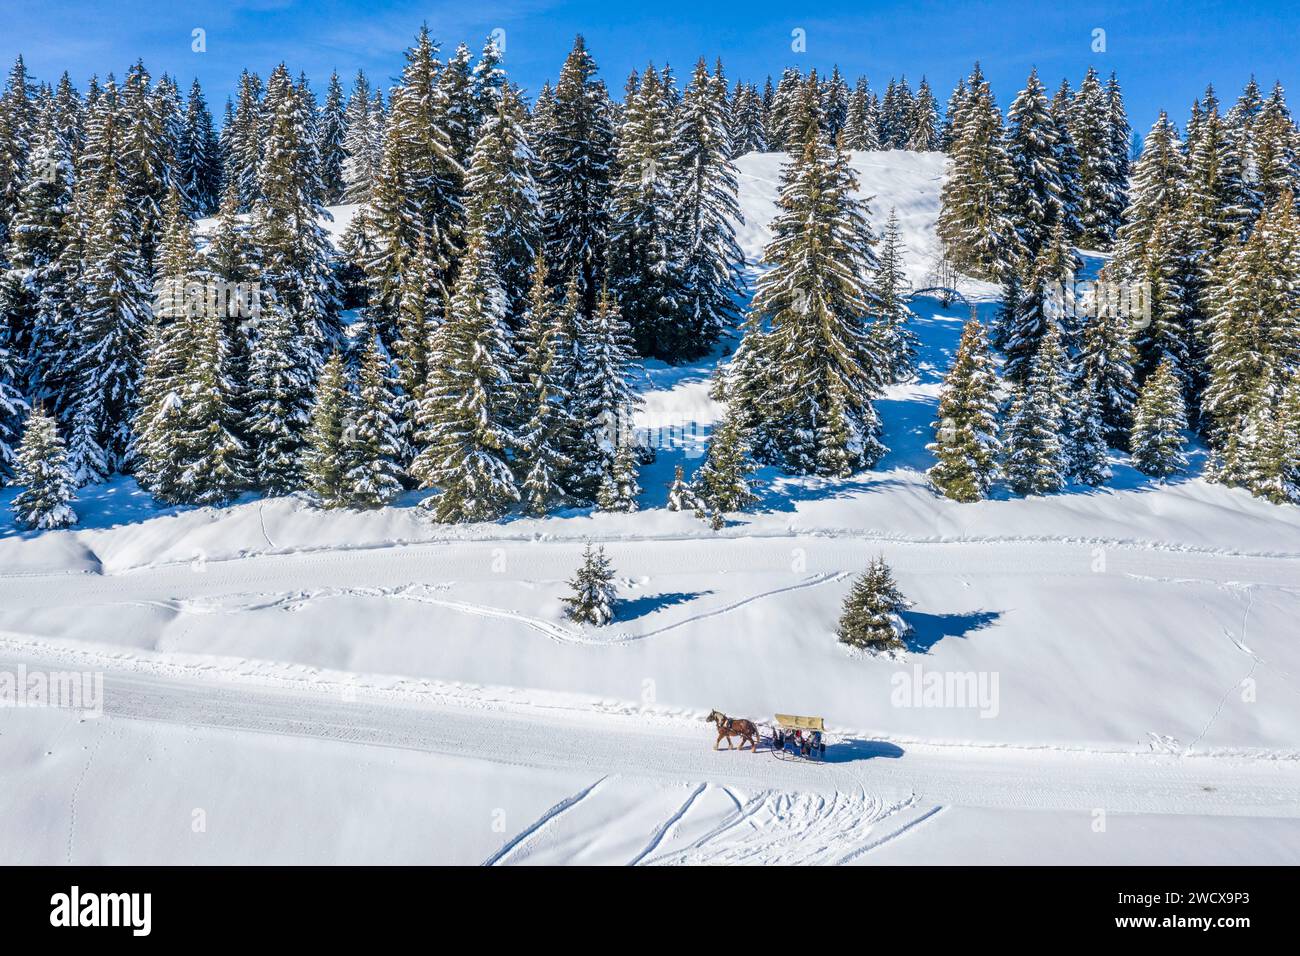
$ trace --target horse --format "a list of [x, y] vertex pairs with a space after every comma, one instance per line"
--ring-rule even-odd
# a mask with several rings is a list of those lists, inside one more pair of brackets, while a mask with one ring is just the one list
[[750, 744], [752, 752], [756, 752], [760, 736], [757, 726], [749, 720], [731, 718], [714, 709], [705, 720], [716, 724], [718, 734], [714, 749], [718, 750], [722, 739], [726, 737], [730, 749], [737, 749], [732, 742], [732, 737], [741, 737], [741, 742], [739, 749], [743, 750], [746, 741]]

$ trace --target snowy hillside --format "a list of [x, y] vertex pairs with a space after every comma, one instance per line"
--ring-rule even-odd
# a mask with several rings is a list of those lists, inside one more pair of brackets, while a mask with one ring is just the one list
[[[636, 514], [569, 513], [483, 525], [435, 525], [413, 495], [377, 512], [319, 512], [301, 498], [245, 499], [230, 508], [159, 508], [128, 479], [81, 491], [78, 530], [21, 534], [8, 523], [12, 489], [0, 490], [0, 663], [104, 671], [107, 718], [35, 710], [0, 714], [0, 758], [10, 770], [0, 799], [1, 862], [451, 861], [456, 862], [961, 862], [1040, 859], [1125, 862], [1241, 860], [1295, 862], [1300, 838], [1300, 513], [1191, 476], [1157, 485], [1115, 454], [1111, 483], [1025, 500], [1002, 491], [975, 505], [938, 498], [925, 482], [938, 390], [967, 313], [921, 296], [912, 303], [922, 347], [918, 380], [892, 389], [880, 403], [889, 453], [877, 469], [843, 481], [786, 478], [765, 469], [760, 507], [719, 531], [664, 506], [675, 465], [692, 472], [721, 409], [707, 395], [716, 358], [682, 368], [650, 363], [638, 376], [646, 404], [637, 422], [661, 442]], [[928, 286], [945, 157], [897, 151], [853, 155], [876, 225], [897, 209], [913, 287]], [[849, 654], [833, 636], [850, 578], [882, 553], [911, 601], [915, 640], [897, 661]], [[831, 766], [793, 768], [764, 754], [715, 753], [703, 716], [713, 708], [766, 721], [776, 712], [822, 714], [834, 730]], [[614, 626], [592, 631], [565, 620], [559, 600], [587, 541], [604, 543], [618, 575], [621, 603]], [[783, 155], [741, 157], [741, 242], [753, 272], [768, 238]], [[926, 698], [926, 675], [971, 680], [979, 699]], [[206, 807], [211, 829], [191, 842], [158, 835], [150, 821], [166, 820], [188, 837], [192, 808]], [[1095, 809], [1116, 813], [1111, 840], [1088, 839]], [[971, 281], [962, 288], [989, 318], [995, 291]], [[343, 834], [329, 849], [310, 835], [318, 825]], [[355, 207], [336, 207], [331, 232], [341, 233]]]

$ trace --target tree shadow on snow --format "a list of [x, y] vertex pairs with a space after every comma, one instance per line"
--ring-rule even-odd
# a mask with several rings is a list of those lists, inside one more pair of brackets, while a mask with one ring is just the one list
[[971, 613], [939, 614], [911, 611], [907, 611], [902, 615], [913, 628], [912, 634], [905, 640], [908, 651], [924, 654], [945, 638], [966, 638], [972, 633], [992, 626], [1001, 616], [1001, 612], [980, 611]]
[[671, 592], [646, 595], [620, 601], [617, 607], [617, 617], [620, 623], [629, 623], [662, 609], [688, 603], [694, 599], [712, 594], [712, 590], [698, 592]]

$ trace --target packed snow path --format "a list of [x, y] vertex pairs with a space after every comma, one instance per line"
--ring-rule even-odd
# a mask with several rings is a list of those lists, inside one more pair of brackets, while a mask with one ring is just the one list
[[[7, 640], [0, 644], [0, 669], [94, 667], [104, 672], [104, 731], [122, 721], [147, 721], [187, 727], [315, 739], [363, 748], [393, 748], [541, 771], [559, 770], [590, 782], [505, 839], [486, 863], [510, 863], [543, 851], [557, 821], [610, 782], [643, 795], [650, 788], [681, 784], [678, 808], [642, 834], [645, 844], [628, 862], [850, 862], [950, 808], [1076, 811], [1088, 813], [1300, 818], [1300, 761], [1098, 753], [1079, 751], [909, 744], [905, 747], [864, 739], [834, 739], [825, 765], [780, 761], [766, 751], [712, 750], [712, 729], [694, 721], [651, 715], [592, 714], [558, 707], [487, 705], [467, 694], [375, 696], [342, 683], [295, 687], [216, 675], [210, 667], [181, 664], [114, 663], [113, 656], [84, 650], [48, 656]], [[687, 839], [676, 839], [695, 803], [706, 798], [732, 803], [713, 814], [713, 825]], [[605, 824], [595, 819], [585, 839], [594, 839]]]

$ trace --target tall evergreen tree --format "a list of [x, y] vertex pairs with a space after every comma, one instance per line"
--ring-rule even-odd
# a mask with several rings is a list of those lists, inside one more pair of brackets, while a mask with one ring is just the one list
[[424, 446], [410, 468], [420, 487], [440, 489], [431, 501], [436, 520], [448, 522], [496, 520], [520, 497], [508, 456], [517, 439], [507, 427], [516, 406], [516, 390], [510, 374], [513, 358], [504, 316], [504, 295], [494, 271], [485, 235], [472, 231], [447, 318], [434, 334], [429, 380], [417, 416], [417, 438]]
[[581, 315], [592, 315], [604, 278], [609, 219], [609, 199], [615, 161], [614, 138], [609, 99], [603, 82], [596, 78], [597, 66], [579, 35], [561, 71], [548, 112], [548, 122], [535, 144], [541, 163], [540, 187], [545, 218], [546, 255], [553, 274], [561, 284], [577, 271], [582, 302]]
[[705, 354], [726, 329], [739, 319], [735, 302], [740, 295], [740, 272], [745, 260], [735, 237], [735, 227], [745, 221], [739, 205], [737, 171], [728, 158], [730, 133], [726, 125], [725, 87], [706, 71], [701, 58], [676, 112], [675, 151], [671, 161], [677, 181], [675, 215], [683, 259], [681, 274], [683, 292], [680, 313], [686, 332], [679, 356], [689, 358]]
[[1173, 360], [1165, 359], [1143, 385], [1135, 414], [1131, 443], [1133, 465], [1145, 474], [1162, 479], [1172, 476], [1186, 467], [1187, 462], [1183, 451], [1186, 441], [1184, 433], [1187, 423], [1181, 383]]
[[945, 377], [939, 403], [935, 442], [927, 446], [938, 460], [927, 472], [928, 479], [940, 493], [956, 501], [968, 502], [984, 499], [998, 473], [1002, 447], [998, 437], [997, 402], [998, 383], [983, 324], [973, 316], [965, 325], [952, 366]]
[[795, 473], [818, 473], [826, 461], [826, 418], [836, 396], [847, 433], [847, 450], [853, 470], [872, 466], [883, 455], [878, 415], [872, 403], [886, 377], [879, 357], [871, 353], [862, 317], [878, 309], [867, 280], [876, 265], [865, 205], [855, 197], [857, 182], [844, 154], [830, 145], [813, 122], [806, 124], [806, 142], [799, 156], [783, 169], [779, 213], [763, 260], [772, 267], [758, 282], [740, 353], [737, 357], [736, 397], [745, 405], [759, 459]]
[[1056, 328], [1052, 325], [1042, 339], [1025, 382], [1014, 398], [1004, 430], [1006, 449], [1004, 472], [1011, 489], [1018, 494], [1035, 495], [1051, 493], [1062, 489], [1068, 474], [1068, 462], [1063, 440], [1065, 407], [1064, 402], [1063, 357]]
[[312, 369], [317, 353], [302, 331], [301, 324], [285, 306], [273, 298], [262, 304], [257, 339], [252, 352], [249, 375], [247, 431], [253, 443], [253, 474], [260, 489], [270, 494], [288, 494], [302, 487], [301, 455], [309, 422], [313, 382]]
[[339, 291], [331, 264], [332, 250], [320, 220], [328, 216], [322, 204], [323, 187], [320, 178], [320, 158], [315, 137], [313, 114], [282, 63], [269, 78], [265, 103], [266, 139], [258, 171], [259, 192], [253, 204], [252, 229], [264, 278], [275, 294], [285, 314], [294, 316], [311, 351], [309, 370], [313, 375], [339, 338]]
[[349, 501], [363, 507], [376, 507], [389, 503], [402, 491], [402, 468], [403, 444], [398, 423], [390, 412], [396, 404], [390, 370], [390, 361], [377, 337], [371, 338], [362, 355], [358, 372], [357, 388], [352, 398], [352, 408], [344, 441], [346, 471], [342, 478]]
[[317, 379], [303, 456], [302, 468], [306, 488], [321, 506], [328, 508], [344, 506], [349, 502], [348, 457], [345, 434], [348, 427], [349, 397], [346, 370], [341, 353], [335, 352], [327, 358]]

